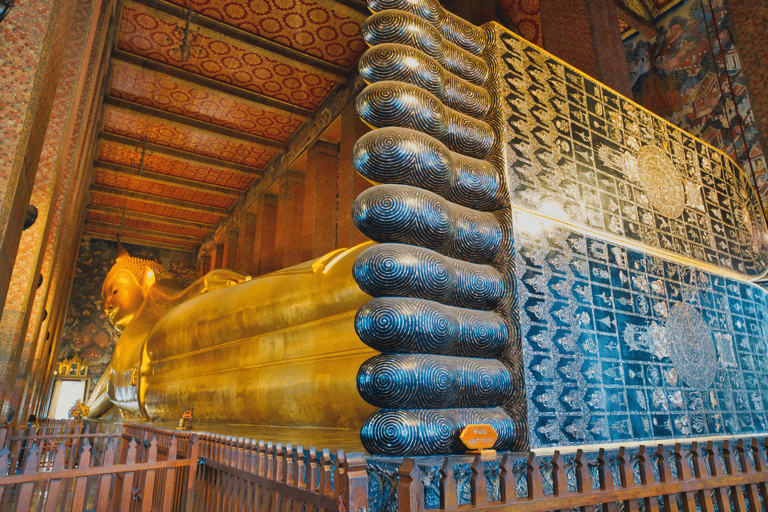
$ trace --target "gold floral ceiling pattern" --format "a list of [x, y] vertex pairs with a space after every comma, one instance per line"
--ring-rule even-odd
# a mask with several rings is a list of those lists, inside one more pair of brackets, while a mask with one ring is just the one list
[[128, 0], [119, 0], [99, 138], [94, 163], [94, 178], [85, 226], [86, 235], [114, 239], [119, 233], [124, 241], [194, 251], [229, 213], [248, 188], [258, 184], [267, 165], [285, 152], [300, 129], [320, 115], [318, 108], [340, 84], [345, 85], [352, 75], [352, 67], [366, 47], [361, 35], [361, 25], [368, 12], [363, 0]]

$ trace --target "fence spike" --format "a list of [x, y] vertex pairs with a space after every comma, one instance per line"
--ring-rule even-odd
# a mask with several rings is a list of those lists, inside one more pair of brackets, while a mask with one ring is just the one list
[[471, 466], [471, 478], [470, 483], [471, 501], [474, 506], [484, 506], [488, 504], [487, 483], [484, 470], [485, 466], [481, 459], [481, 455], [477, 453]]

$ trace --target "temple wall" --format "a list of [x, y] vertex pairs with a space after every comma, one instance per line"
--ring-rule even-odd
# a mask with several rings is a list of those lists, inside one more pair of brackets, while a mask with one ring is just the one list
[[[747, 54], [750, 72], [755, 75], [751, 83], [762, 97], [759, 84], [764, 65], [757, 65], [758, 54], [752, 45], [764, 46], [760, 36], [746, 23], [739, 30], [752, 35], [741, 38], [737, 47], [734, 40], [732, 16], [723, 0], [712, 0], [713, 12], [709, 10], [709, 2], [703, 15], [700, 1], [688, 0], [666, 13], [657, 23], [659, 34], [651, 39], [638, 34], [629, 38], [625, 42], [633, 93], [637, 102], [681, 128], [711, 144], [731, 156], [748, 174], [753, 169], [764, 204], [768, 198], [768, 177], [764, 152], [756, 119], [765, 120], [765, 107], [754, 109], [742, 65], [742, 47]], [[750, 8], [737, 3], [740, 12], [756, 10], [757, 20], [766, 8], [755, 5]]]

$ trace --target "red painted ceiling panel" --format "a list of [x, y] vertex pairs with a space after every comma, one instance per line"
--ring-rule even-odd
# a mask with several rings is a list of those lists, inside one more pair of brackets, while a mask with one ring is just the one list
[[261, 108], [256, 104], [210, 89], [199, 86], [121, 61], [114, 61], [113, 76], [109, 92], [111, 96], [225, 127], [282, 142], [287, 141], [302, 124], [301, 120]]
[[194, 27], [194, 40], [188, 59], [182, 60], [179, 48], [181, 44], [179, 33], [181, 21], [138, 4], [127, 3], [123, 6], [117, 45], [119, 49], [217, 80], [248, 89], [261, 94], [302, 107], [314, 110], [337, 83], [310, 68], [299, 67], [282, 62], [263, 53], [255, 53], [253, 47], [205, 29]]
[[209, 132], [198, 131], [189, 127], [129, 111], [118, 107], [106, 106], [103, 127], [104, 131], [139, 140], [147, 139], [151, 143], [232, 162], [256, 168], [263, 169], [277, 152], [276, 149], [234, 139]]
[[[256, 176], [198, 163], [191, 160], [176, 158], [148, 151], [145, 156], [143, 169], [149, 171], [174, 177], [187, 179], [209, 184], [231, 188], [238, 190], [244, 190], [252, 183]], [[99, 144], [98, 155], [98, 161], [117, 164], [138, 169], [141, 161], [141, 146], [138, 142], [136, 146], [126, 145], [111, 141], [101, 140]]]

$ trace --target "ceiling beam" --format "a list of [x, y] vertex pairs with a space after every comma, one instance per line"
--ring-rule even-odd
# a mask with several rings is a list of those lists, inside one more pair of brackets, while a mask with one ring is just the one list
[[242, 100], [257, 104], [261, 107], [272, 111], [281, 113], [307, 121], [314, 120], [314, 112], [271, 97], [200, 75], [156, 61], [135, 55], [115, 48], [112, 54], [113, 59], [139, 66], [152, 71], [167, 75], [180, 80], [228, 94]]
[[[147, 142], [145, 148], [149, 151], [173, 158], [177, 158], [192, 161], [199, 164], [210, 165], [232, 171], [236, 171], [253, 176], [257, 179], [263, 177], [263, 170], [248, 166], [193, 153]], [[102, 131], [99, 137], [101, 139], [135, 147], [140, 144], [143, 146], [143, 141], [108, 132]]]
[[202, 240], [200, 237], [179, 234], [142, 228], [132, 227], [123, 225], [121, 229], [121, 225], [109, 222], [98, 221], [85, 218], [85, 226], [86, 230], [90, 226], [112, 229], [112, 228], [116, 229], [122, 233], [129, 234], [129, 233], [153, 236], [160, 238], [164, 238], [170, 241], [180, 241], [198, 243]]
[[[329, 80], [337, 82], [345, 82], [351, 77], [351, 71], [313, 56], [278, 43], [193, 11], [190, 22], [217, 34], [240, 42], [252, 47], [257, 48], [274, 60], [288, 61], [288, 64], [299, 68], [310, 69], [320, 76]], [[187, 9], [161, 0], [133, 0], [134, 2], [176, 18], [181, 21], [185, 20], [188, 14]]]
[[132, 211], [103, 205], [91, 204], [86, 205], [86, 211], [90, 212], [101, 213], [124, 216], [125, 218], [145, 221], [149, 222], [164, 223], [191, 228], [211, 230], [215, 227], [215, 224], [206, 224], [201, 222], [197, 222], [179, 219], [171, 219], [167, 217]]
[[102, 169], [117, 173], [121, 175], [133, 176], [149, 180], [160, 183], [173, 185], [182, 187], [193, 191], [205, 193], [214, 193], [237, 197], [242, 197], [245, 192], [236, 189], [208, 184], [202, 182], [171, 176], [164, 174], [144, 170], [139, 174], [138, 169], [113, 163], [102, 162], [97, 160], [93, 164], [94, 169]]
[[[195, 247], [174, 244], [140, 238], [135, 238], [121, 234], [120, 239], [121, 242], [133, 244], [185, 252], [190, 252], [194, 253], [197, 251]], [[96, 232], [89, 232], [86, 230], [83, 235], [94, 238], [113, 241], [117, 241], [117, 236], [112, 234]]]
[[368, 9], [367, 4], [364, 0], [318, 0], [317, 3], [333, 10], [341, 10], [343, 14], [362, 22], [366, 18], [371, 15], [371, 11]]
[[214, 215], [226, 216], [229, 212], [229, 210], [181, 200], [168, 198], [145, 193], [124, 190], [100, 185], [94, 184], [90, 187], [90, 191], [112, 196], [129, 198], [144, 202], [199, 212], [202, 212]]
[[266, 147], [277, 149], [279, 153], [284, 153], [286, 149], [286, 144], [272, 139], [267, 138], [209, 123], [129, 101], [110, 96], [104, 98], [104, 104], [113, 106], [161, 119], [197, 130], [206, 131], [244, 142], [251, 143]]

